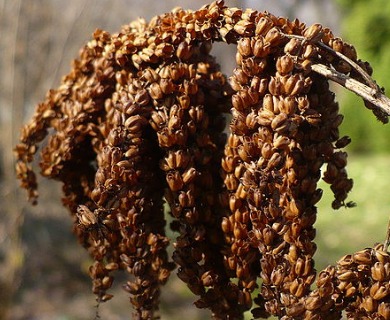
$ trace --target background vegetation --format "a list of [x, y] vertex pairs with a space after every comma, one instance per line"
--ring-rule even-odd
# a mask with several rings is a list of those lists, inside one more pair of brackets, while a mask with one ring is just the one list
[[[89, 258], [71, 234], [69, 214], [61, 206], [59, 191], [61, 187], [53, 182], [41, 181], [39, 206], [33, 208], [26, 202], [24, 193], [19, 191], [14, 177], [12, 148], [17, 142], [20, 128], [49, 88], [58, 86], [61, 76], [69, 71], [70, 62], [97, 27], [114, 32], [122, 25], [140, 16], [149, 19], [178, 5], [194, 9], [209, 1], [171, 0], [164, 1], [146, 0], [33, 0], [0, 0], [0, 135], [0, 202], [0, 293], [0, 320], [91, 319], [94, 313], [94, 297], [90, 292], [90, 283], [88, 275]], [[390, 202], [386, 186], [390, 178], [390, 125], [382, 126], [363, 105], [361, 100], [335, 86], [345, 118], [342, 130], [354, 139], [350, 147], [349, 172], [356, 184], [349, 198], [359, 204], [356, 208], [333, 211], [330, 206], [331, 198], [328, 188], [324, 183], [325, 195], [320, 203], [317, 225], [317, 270], [347, 254], [383, 240], [389, 216]], [[340, 9], [331, 1], [314, 0], [242, 1], [225, 0], [229, 6], [249, 7], [299, 19], [309, 24], [318, 22], [331, 27], [334, 32], [355, 45], [360, 56], [371, 63], [374, 69], [374, 78], [390, 92], [390, 2], [386, 0], [337, 0]], [[178, 319], [184, 316], [189, 320], [208, 319], [208, 314], [191, 307], [193, 298], [173, 274], [164, 292], [162, 309], [163, 319]], [[113, 292], [116, 298], [101, 307], [102, 319], [127, 319], [131, 311], [126, 294], [118, 287]], [[227, 73], [232, 72], [235, 48], [217, 45], [214, 51]]]
[[[357, 49], [359, 56], [363, 59], [369, 61], [374, 70], [373, 76], [381, 86], [387, 89], [387, 95], [390, 91], [390, 79], [389, 75], [390, 65], [390, 2], [386, 0], [374, 0], [370, 1], [354, 0], [338, 0], [342, 8], [341, 30], [344, 40], [354, 44]], [[343, 128], [345, 132], [349, 134], [353, 140], [350, 150], [355, 152], [364, 153], [389, 153], [390, 147], [390, 135], [388, 126], [383, 126], [374, 121], [367, 121], [370, 112], [362, 107], [359, 99], [349, 92], [343, 91], [339, 96], [342, 103], [345, 119]]]

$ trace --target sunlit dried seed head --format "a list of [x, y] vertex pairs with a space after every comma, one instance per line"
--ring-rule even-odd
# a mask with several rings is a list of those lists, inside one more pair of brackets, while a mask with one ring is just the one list
[[258, 35], [266, 35], [268, 31], [272, 28], [273, 24], [273, 23], [270, 18], [266, 16], [262, 16], [258, 21], [256, 27], [255, 34]]
[[240, 54], [244, 57], [248, 57], [248, 56], [252, 55], [251, 43], [251, 39], [249, 38], [242, 38], [244, 39], [240, 39], [237, 43], [237, 49]]
[[284, 55], [283, 56], [278, 58], [276, 62], [276, 68], [278, 72], [282, 75], [286, 75], [290, 73], [293, 70], [294, 66], [294, 62], [290, 55]]
[[[311, 291], [310, 287], [315, 278], [314, 264], [316, 205], [323, 192], [317, 186], [322, 166], [327, 165], [322, 178], [330, 185], [335, 197], [332, 207], [352, 206], [346, 199], [353, 183], [346, 174], [347, 154], [339, 150], [350, 143], [349, 137], [338, 137], [342, 119], [326, 78], [317, 76], [314, 66], [320, 64], [354, 78], [357, 68], [336, 52], [344, 54], [371, 75], [371, 67], [358, 59], [354, 47], [333, 36], [332, 31], [317, 24], [307, 27], [301, 22], [254, 11], [225, 7], [224, 1], [217, 1], [194, 12], [176, 8], [170, 13], [156, 17], [149, 23], [141, 19], [126, 26], [115, 36], [98, 30], [82, 51], [62, 85], [49, 93], [44, 103], [39, 106], [32, 122], [23, 129], [21, 143], [17, 147], [17, 177], [35, 200], [37, 183], [30, 165], [39, 146], [48, 133], [51, 137], [41, 156], [42, 175], [63, 181], [64, 187], [64, 202], [75, 215], [75, 232], [95, 260], [90, 272], [99, 303], [113, 297], [106, 292], [113, 282], [112, 270], [125, 269], [133, 275], [124, 287], [130, 295], [137, 319], [155, 319], [161, 283], [165, 283], [174, 265], [167, 260], [163, 195], [174, 218], [170, 228], [179, 234], [174, 246], [173, 261], [179, 265], [178, 275], [199, 298], [196, 306], [210, 308], [216, 319], [242, 319], [244, 311], [252, 307], [251, 292], [262, 282], [253, 315], [266, 318], [270, 313], [282, 319], [320, 319], [324, 313], [330, 319], [341, 317], [341, 310], [346, 308], [348, 317], [389, 318], [390, 309], [386, 299], [389, 295], [390, 257], [383, 247], [363, 250], [342, 258], [335, 267], [328, 267], [318, 275], [317, 288]], [[237, 43], [236, 66], [228, 85], [215, 60], [210, 54], [213, 42], [222, 40], [228, 43]], [[222, 113], [232, 106], [229, 138], [223, 138]]]
[[321, 40], [321, 39], [323, 35], [323, 29], [321, 25], [317, 23], [306, 28], [303, 32], [303, 36], [308, 40], [311, 42], [315, 42]]

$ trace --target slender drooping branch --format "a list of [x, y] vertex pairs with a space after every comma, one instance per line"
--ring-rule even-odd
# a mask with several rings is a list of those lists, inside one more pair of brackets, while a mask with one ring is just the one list
[[361, 97], [366, 101], [370, 103], [370, 108], [373, 110], [380, 121], [387, 124], [390, 113], [390, 99], [386, 96], [378, 85], [366, 71], [354, 61], [345, 55], [333, 49], [324, 43], [318, 40], [313, 41], [303, 36], [297, 35], [283, 34], [283, 36], [300, 40], [302, 43], [309, 42], [328, 52], [346, 62], [355, 72], [359, 74], [366, 83], [365, 84], [346, 74], [340, 72], [331, 67], [328, 66], [321, 63], [316, 63], [311, 65], [311, 69], [315, 72], [341, 85]]
[[[318, 73], [331, 80], [336, 82], [351, 91], [358, 95], [376, 107], [387, 116], [390, 116], [390, 99], [381, 92], [379, 88], [376, 90], [354, 79], [349, 76], [322, 64], [313, 64], [311, 67], [312, 70]], [[381, 121], [385, 120], [386, 122], [387, 118], [384, 119], [380, 118]]]
[[387, 230], [387, 234], [384, 244], [384, 250], [388, 252], [388, 249], [390, 245], [390, 219], [388, 225]]

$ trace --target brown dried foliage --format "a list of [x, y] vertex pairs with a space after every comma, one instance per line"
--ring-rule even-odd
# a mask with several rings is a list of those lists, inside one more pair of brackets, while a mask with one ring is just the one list
[[[20, 144], [16, 146], [18, 178], [34, 204], [37, 198], [37, 183], [31, 164], [40, 144], [49, 135], [40, 157], [41, 175], [63, 182], [64, 202], [74, 218], [74, 231], [95, 261], [89, 270], [98, 302], [109, 300], [114, 270], [125, 270], [133, 276], [123, 287], [130, 295], [135, 319], [151, 319], [157, 317], [160, 288], [176, 265], [178, 277], [200, 298], [194, 303], [198, 308], [210, 308], [215, 319], [242, 319], [244, 311], [251, 309], [255, 318], [274, 316], [284, 319], [339, 319], [344, 309], [350, 319], [390, 319], [390, 256], [385, 247], [380, 245], [344, 257], [334, 266], [329, 266], [317, 275], [314, 266], [316, 205], [323, 192], [317, 186], [322, 166], [327, 166], [322, 178], [330, 185], [334, 194], [333, 209], [352, 205], [345, 200], [353, 185], [346, 172], [347, 154], [342, 150], [351, 140], [347, 137], [340, 137], [338, 128], [343, 119], [326, 78], [310, 69], [312, 64], [320, 63], [361, 81], [361, 73], [325, 48], [339, 52], [370, 73], [369, 65], [357, 59], [354, 47], [333, 36], [332, 31], [317, 24], [307, 27], [297, 20], [291, 21], [265, 13], [226, 7], [221, 0], [193, 12], [179, 9], [154, 18], [149, 24], [142, 20], [133, 22], [114, 35], [98, 30], [74, 62], [72, 72], [64, 78], [60, 87], [49, 92], [44, 102], [39, 105], [33, 118], [23, 129]], [[236, 66], [228, 82], [210, 52], [213, 40], [237, 44]], [[173, 221], [171, 228], [180, 233], [174, 244], [173, 262], [169, 261], [166, 249], [169, 241], [165, 233], [163, 198], [169, 205]], [[224, 115], [231, 108], [230, 136], [224, 138]], [[260, 293], [254, 297], [256, 287]]]

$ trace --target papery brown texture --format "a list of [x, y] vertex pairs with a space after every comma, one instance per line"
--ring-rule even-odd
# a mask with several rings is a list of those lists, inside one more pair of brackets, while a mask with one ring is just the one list
[[[17, 176], [32, 202], [37, 200], [37, 181], [31, 164], [40, 145], [49, 136], [40, 156], [41, 175], [63, 182], [63, 201], [73, 216], [75, 233], [94, 259], [90, 272], [98, 302], [109, 301], [114, 270], [126, 270], [131, 276], [123, 287], [129, 293], [135, 319], [153, 319], [158, 317], [159, 294], [171, 271], [177, 266], [177, 275], [198, 298], [194, 305], [200, 308], [209, 308], [214, 319], [243, 319], [243, 312], [250, 309], [255, 318], [265, 318], [271, 315], [284, 319], [339, 319], [344, 309], [350, 319], [390, 319], [389, 250], [380, 245], [343, 257], [337, 264], [317, 273], [314, 267], [316, 206], [323, 192], [316, 185], [321, 178], [329, 184], [334, 195], [333, 209], [354, 205], [346, 200], [353, 184], [346, 171], [347, 153], [342, 150], [350, 141], [349, 136], [340, 137], [338, 128], [343, 119], [326, 76], [317, 72], [313, 65], [319, 64], [369, 85], [371, 70], [368, 63], [358, 60], [355, 49], [318, 24], [309, 26], [264, 12], [226, 7], [222, 0], [193, 11], [176, 8], [170, 13], [155, 17], [148, 23], [141, 19], [123, 27], [119, 33], [112, 35], [97, 29], [93, 39], [83, 49], [59, 88], [49, 91], [44, 102], [39, 104], [32, 120], [22, 129], [21, 142], [15, 147]], [[220, 71], [218, 63], [210, 53], [214, 40], [237, 45], [236, 66], [228, 80]], [[169, 206], [172, 220], [170, 228], [178, 233], [171, 262], [168, 258], [164, 199]], [[388, 116], [367, 102], [377, 117], [385, 122]], [[231, 112], [228, 137], [224, 136], [226, 113]]]

